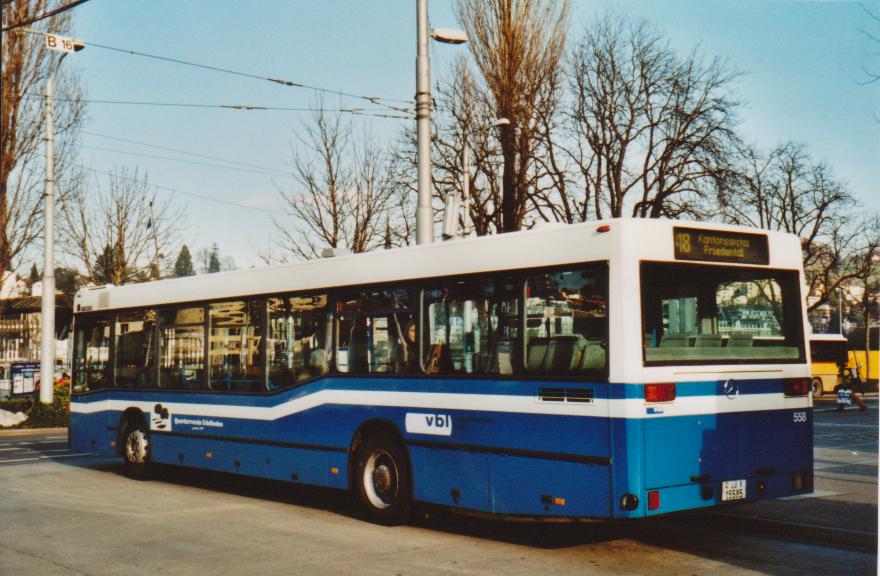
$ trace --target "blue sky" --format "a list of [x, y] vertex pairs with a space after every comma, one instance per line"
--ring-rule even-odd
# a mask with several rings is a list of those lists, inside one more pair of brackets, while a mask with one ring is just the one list
[[[873, 26], [857, 3], [842, 2], [627, 0], [573, 1], [573, 39], [596, 13], [611, 8], [624, 14], [648, 18], [683, 53], [698, 45], [705, 57], [721, 56], [743, 74], [735, 89], [748, 104], [742, 113], [742, 131], [746, 138], [766, 148], [788, 140], [804, 142], [816, 157], [827, 159], [859, 199], [872, 210], [880, 212], [880, 122], [880, 83], [863, 86], [863, 66], [880, 61], [880, 46], [873, 45], [859, 30]], [[413, 98], [415, 78], [415, 0], [238, 1], [228, 0], [92, 0], [75, 9], [74, 35], [86, 42], [166, 56], [346, 92], [406, 100]], [[119, 166], [136, 167], [155, 184], [267, 210], [283, 210], [276, 187], [292, 181], [286, 178], [123, 154], [127, 152], [182, 158], [188, 157], [105, 138], [111, 136], [285, 171], [290, 152], [291, 130], [308, 118], [308, 113], [248, 111], [94, 104], [89, 109], [81, 155], [85, 164], [103, 172]], [[111, 100], [308, 107], [317, 99], [312, 91], [146, 59], [91, 46], [64, 61], [77, 66], [89, 99]], [[188, 226], [182, 239], [194, 250], [215, 242], [243, 268], [257, 263], [254, 245], [265, 246], [272, 230], [271, 215], [178, 194], [174, 198], [188, 213]], [[355, 125], [383, 138], [392, 138], [406, 121], [360, 118]], [[429, 0], [432, 27], [456, 27], [451, 0]], [[465, 47], [434, 45], [431, 52], [434, 75], [442, 74]], [[325, 107], [363, 107], [364, 102], [326, 95]], [[867, 2], [880, 12], [880, 2]]]

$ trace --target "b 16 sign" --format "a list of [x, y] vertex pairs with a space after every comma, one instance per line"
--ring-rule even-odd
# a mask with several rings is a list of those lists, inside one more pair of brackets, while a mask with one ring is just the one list
[[767, 236], [763, 234], [718, 231], [679, 227], [673, 228], [675, 258], [679, 260], [710, 261], [750, 264], [769, 264], [769, 253]]
[[[45, 45], [47, 49], [68, 53], [76, 52], [78, 43], [74, 39], [52, 34], [45, 34]], [[79, 47], [83, 47], [83, 44], [79, 42]]]

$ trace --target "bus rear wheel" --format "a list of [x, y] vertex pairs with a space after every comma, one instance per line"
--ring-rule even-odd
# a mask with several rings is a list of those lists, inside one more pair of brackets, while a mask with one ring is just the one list
[[131, 478], [140, 480], [147, 479], [153, 470], [150, 459], [150, 442], [149, 435], [143, 423], [125, 421], [122, 437], [122, 453], [124, 460], [124, 468], [126, 475]]
[[384, 431], [370, 435], [356, 451], [354, 471], [354, 490], [360, 509], [369, 520], [384, 525], [397, 525], [408, 521], [411, 510], [411, 489], [409, 465], [405, 451], [394, 437]]
[[815, 377], [812, 382], [813, 397], [820, 397], [823, 393], [823, 387], [821, 379]]

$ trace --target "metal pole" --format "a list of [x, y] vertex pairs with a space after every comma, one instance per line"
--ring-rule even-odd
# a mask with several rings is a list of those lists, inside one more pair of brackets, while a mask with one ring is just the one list
[[53, 133], [53, 80], [51, 76], [47, 80], [45, 90], [45, 119], [46, 127], [45, 136], [46, 142], [44, 240], [44, 261], [42, 279], [41, 320], [41, 374], [40, 401], [45, 404], [53, 403], [55, 363], [55, 288], [54, 265], [54, 213], [55, 187]]
[[462, 159], [463, 169], [462, 201], [464, 213], [462, 218], [463, 224], [462, 236], [467, 236], [471, 232], [470, 207], [470, 184], [469, 179], [470, 157], [470, 150], [466, 135], [464, 138]]
[[416, 236], [417, 244], [428, 244], [433, 242], [433, 220], [431, 182], [431, 105], [428, 42], [429, 38], [428, 33], [427, 0], [417, 0], [417, 29], [416, 94], [417, 152], [418, 197], [416, 219]]

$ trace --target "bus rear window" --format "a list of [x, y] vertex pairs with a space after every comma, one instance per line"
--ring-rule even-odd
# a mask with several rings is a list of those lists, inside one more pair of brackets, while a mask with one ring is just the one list
[[803, 361], [804, 353], [798, 273], [794, 271], [663, 263], [643, 263], [641, 267], [644, 360], [646, 364], [705, 364], [787, 362]]

